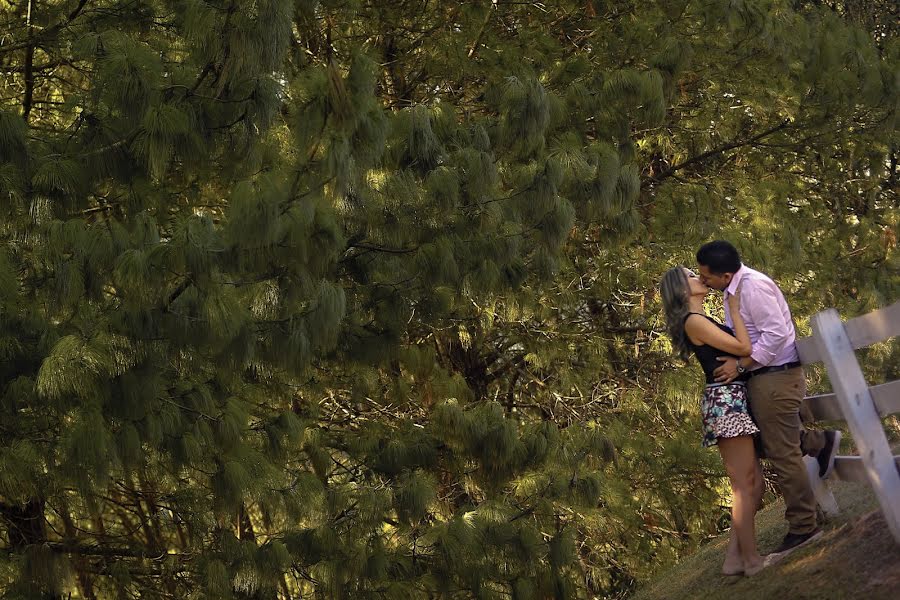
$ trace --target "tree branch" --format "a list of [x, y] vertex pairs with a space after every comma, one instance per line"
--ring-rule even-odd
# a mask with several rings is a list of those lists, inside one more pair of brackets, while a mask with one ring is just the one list
[[390, 248], [377, 246], [365, 243], [355, 243], [348, 245], [350, 247], [373, 251], [395, 254], [403, 254], [412, 253], [418, 250], [418, 247], [408, 248]]
[[[156, 560], [160, 560], [169, 556], [177, 556], [177, 553], [171, 553], [167, 551], [154, 551], [146, 547], [139, 546], [121, 547], [116, 547], [103, 544], [82, 544], [74, 542], [44, 542], [43, 545], [57, 552], [84, 556], [136, 558]], [[21, 548], [9, 547], [3, 547], [0, 551], [8, 555], [21, 552]]]
[[[22, 104], [23, 111], [22, 116], [26, 123], [28, 122], [30, 113], [33, 105], [34, 77], [33, 62], [35, 47], [33, 43], [32, 27], [29, 22], [28, 27], [28, 44], [25, 50], [24, 71], [24, 78], [25, 86]], [[31, 8], [29, 3], [29, 17]]]
[[646, 179], [642, 187], [651, 183], [658, 183], [672, 176], [678, 171], [712, 157], [726, 152], [730, 150], [755, 143], [759, 140], [785, 128], [789, 125], [790, 121], [787, 118], [780, 123], [748, 139], [731, 142], [710, 150], [673, 166], [659, 174]]
[[33, 37], [29, 35], [28, 39], [22, 42], [4, 47], [0, 46], [0, 55], [32, 46], [37, 44], [37, 42], [49, 37], [67, 26], [79, 16], [89, 0], [79, 0], [79, 3], [72, 12], [67, 15], [66, 19], [41, 31], [38, 35]]

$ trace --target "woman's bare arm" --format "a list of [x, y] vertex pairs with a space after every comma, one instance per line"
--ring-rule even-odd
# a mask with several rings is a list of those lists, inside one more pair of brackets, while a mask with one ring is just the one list
[[685, 322], [685, 332], [693, 343], [698, 345], [705, 344], [732, 355], [741, 357], [750, 355], [751, 345], [748, 332], [745, 325], [739, 314], [739, 299], [736, 306], [732, 303], [730, 307], [735, 325], [736, 336], [730, 335], [721, 329], [712, 322], [701, 315], [690, 315]]
[[746, 325], [741, 315], [740, 309], [741, 293], [741, 287], [739, 286], [734, 294], [730, 295], [728, 299], [729, 307], [733, 325], [733, 329], [735, 337], [741, 344], [741, 351], [731, 353], [737, 356], [742, 357], [749, 356], [752, 350], [752, 345]]

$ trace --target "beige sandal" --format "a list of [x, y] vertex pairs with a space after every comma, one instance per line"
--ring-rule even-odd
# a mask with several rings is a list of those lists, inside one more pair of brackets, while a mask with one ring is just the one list
[[721, 574], [724, 576], [738, 576], [744, 573], [743, 561], [742, 561], [739, 556], [732, 560], [725, 559], [722, 564]]
[[742, 566], [733, 568], [727, 568], [723, 565], [721, 572], [722, 576], [739, 576], [744, 574], [744, 570]]
[[764, 569], [773, 565], [780, 561], [784, 556], [781, 554], [773, 554], [764, 555], [762, 562], [757, 567], [745, 568], [744, 571], [744, 575], [748, 577], [754, 576]]

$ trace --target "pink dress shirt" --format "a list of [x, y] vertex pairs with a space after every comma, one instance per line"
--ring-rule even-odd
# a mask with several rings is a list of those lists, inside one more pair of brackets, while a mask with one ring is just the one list
[[746, 325], [752, 346], [751, 357], [762, 366], [776, 366], [800, 360], [796, 347], [796, 335], [790, 311], [783, 294], [771, 278], [742, 264], [724, 293], [725, 301], [725, 319], [727, 326], [734, 328], [727, 300], [728, 296], [734, 293], [741, 284], [741, 305], [740, 312]]

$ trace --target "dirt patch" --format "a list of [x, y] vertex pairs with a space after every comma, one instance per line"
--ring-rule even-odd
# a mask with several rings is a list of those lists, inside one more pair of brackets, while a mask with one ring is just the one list
[[886, 597], [889, 592], [891, 597], [896, 598], [900, 595], [900, 545], [894, 540], [881, 511], [873, 511], [865, 515], [861, 519], [834, 532], [835, 539], [831, 542], [835, 547], [832, 552], [841, 557], [845, 569], [852, 569], [866, 582], [864, 590], [871, 593], [873, 597]]
[[[796, 600], [900, 600], [900, 547], [888, 527], [875, 499], [870, 491], [860, 485], [834, 485], [842, 513], [824, 526], [825, 534], [818, 540], [794, 552], [772, 567], [752, 578], [740, 577], [725, 578], [718, 574], [727, 538], [723, 536], [663, 574], [651, 585], [635, 594], [642, 600], [737, 600], [765, 598], [782, 598]], [[758, 520], [760, 546], [764, 551], [776, 546], [786, 531], [783, 515], [783, 504], [777, 503], [763, 510]]]
[[876, 600], [896, 600], [900, 594], [900, 545], [894, 539], [880, 511], [871, 511], [853, 522], [829, 531], [818, 542], [785, 559], [784, 563], [777, 566], [778, 577], [783, 578], [783, 583], [796, 597], [809, 598], [862, 598]]

